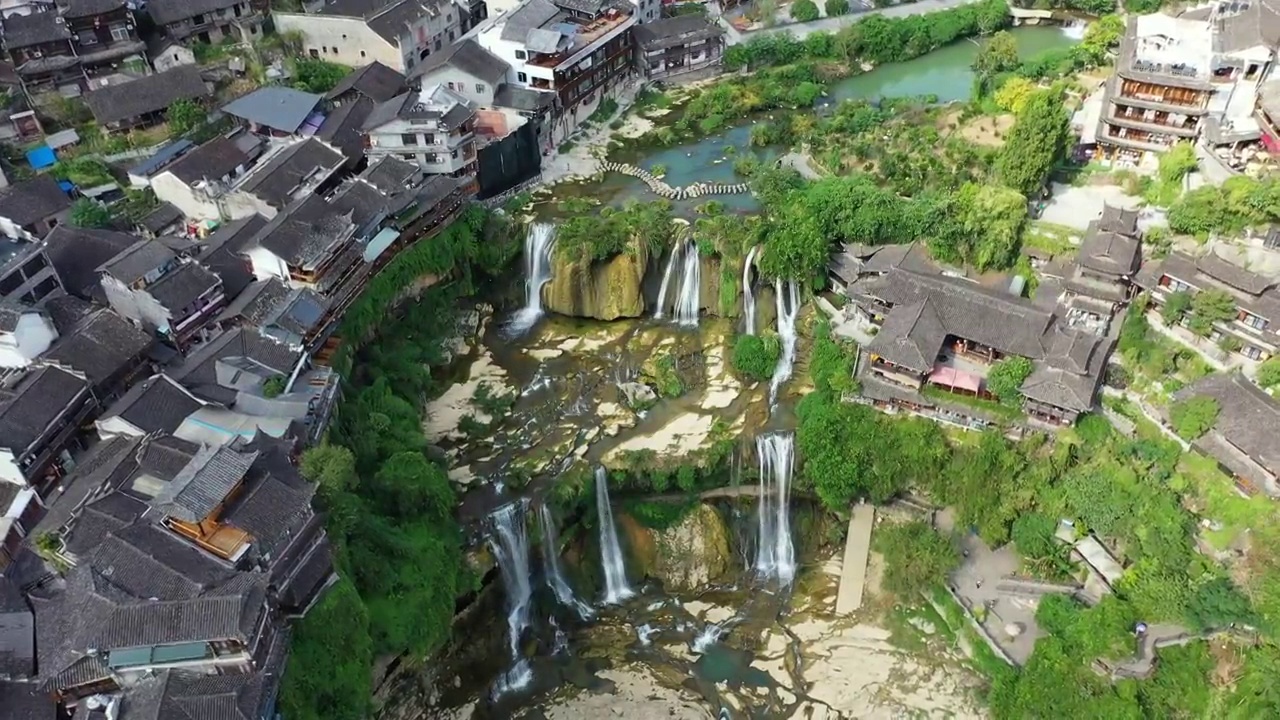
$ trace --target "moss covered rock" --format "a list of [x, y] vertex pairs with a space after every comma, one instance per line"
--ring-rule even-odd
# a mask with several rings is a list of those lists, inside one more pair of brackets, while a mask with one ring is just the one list
[[543, 301], [547, 310], [566, 316], [589, 318], [607, 321], [642, 316], [645, 312], [643, 282], [649, 263], [649, 254], [644, 243], [633, 241], [625, 251], [608, 259], [594, 262], [588, 259], [574, 261], [557, 252], [553, 254], [553, 277], [543, 290]]
[[722, 577], [731, 569], [732, 561], [729, 530], [716, 508], [710, 504], [698, 503], [677, 524], [662, 530], [649, 529], [628, 515], [622, 521], [633, 555], [646, 574], [660, 579], [667, 589], [677, 591], [697, 590]]

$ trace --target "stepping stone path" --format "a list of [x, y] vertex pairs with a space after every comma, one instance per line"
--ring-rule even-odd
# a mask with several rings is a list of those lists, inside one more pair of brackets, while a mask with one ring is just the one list
[[604, 161], [597, 164], [600, 172], [615, 172], [639, 178], [648, 185], [652, 192], [662, 197], [673, 200], [682, 200], [711, 195], [746, 193], [750, 191], [748, 183], [697, 183], [684, 187], [673, 187], [642, 168], [626, 163]]

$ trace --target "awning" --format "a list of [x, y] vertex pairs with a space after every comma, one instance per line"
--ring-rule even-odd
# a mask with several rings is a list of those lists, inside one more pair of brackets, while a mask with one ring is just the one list
[[394, 228], [384, 228], [368, 242], [364, 250], [363, 258], [366, 263], [372, 262], [390, 247], [400, 235], [400, 231]]
[[953, 388], [957, 388], [970, 391], [977, 394], [981, 387], [981, 377], [950, 367], [936, 367], [927, 379], [930, 383], [942, 385]]

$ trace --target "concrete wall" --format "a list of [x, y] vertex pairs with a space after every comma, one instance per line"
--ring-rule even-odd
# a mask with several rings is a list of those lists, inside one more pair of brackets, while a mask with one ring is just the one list
[[487, 81], [476, 77], [452, 66], [443, 66], [421, 76], [421, 87], [428, 88], [437, 84], [442, 85], [481, 107], [492, 107], [496, 88]]
[[199, 220], [220, 219], [220, 214], [216, 203], [201, 194], [171, 173], [166, 171], [154, 176], [151, 181], [151, 187], [160, 201], [171, 203], [184, 213], [186, 217]]
[[153, 64], [157, 72], [164, 72], [182, 66], [195, 64], [194, 54], [192, 50], [181, 45], [174, 44], [166, 47], [162, 53], [151, 58]]
[[101, 285], [109, 304], [118, 314], [144, 326], [150, 330], [168, 327], [170, 317], [168, 310], [161, 305], [145, 290], [134, 290], [112, 277], [103, 275], [101, 279]]
[[[435, 174], [447, 174], [461, 169], [474, 160], [474, 132], [455, 136], [448, 132], [437, 130], [435, 122], [430, 124], [401, 120], [395, 120], [379, 127], [369, 133], [370, 145], [365, 151], [371, 162], [376, 158], [392, 155], [408, 160], [415, 162], [427, 172]], [[401, 135], [411, 135], [417, 136], [417, 144], [406, 144]], [[429, 161], [427, 155], [434, 155], [434, 161]], [[467, 151], [470, 147], [470, 158]]]
[[266, 249], [261, 247], [249, 248], [245, 253], [249, 259], [252, 271], [256, 279], [261, 280], [276, 278], [291, 285], [289, 270], [287, 264], [283, 259]]
[[278, 33], [300, 32], [304, 38], [302, 49], [304, 55], [309, 57], [313, 55], [321, 59], [354, 67], [360, 67], [378, 61], [402, 73], [406, 72], [405, 61], [399, 48], [389, 43], [357, 18], [325, 16], [303, 13], [287, 13], [275, 12], [273, 16]]
[[14, 332], [0, 333], [0, 368], [25, 368], [37, 357], [51, 346], [58, 334], [51, 321], [39, 312], [24, 313], [19, 319]]

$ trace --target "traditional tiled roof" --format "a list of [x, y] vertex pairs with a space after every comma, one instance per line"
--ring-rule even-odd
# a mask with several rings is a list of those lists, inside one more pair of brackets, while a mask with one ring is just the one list
[[197, 100], [210, 96], [211, 92], [201, 76], [199, 68], [194, 65], [184, 65], [167, 71], [146, 76], [124, 83], [108, 85], [87, 94], [84, 98], [98, 123], [109, 124], [131, 119], [166, 110], [171, 105], [182, 100]]
[[188, 262], [169, 272], [147, 288], [147, 292], [164, 308], [175, 314], [192, 305], [201, 297], [218, 287], [221, 281], [219, 277], [206, 269], [199, 262]]
[[101, 298], [102, 292], [99, 283], [98, 267], [137, 242], [139, 238], [130, 234], [107, 230], [79, 228], [63, 223], [52, 230], [46, 240], [50, 260], [69, 292], [84, 298]]
[[149, 0], [145, 8], [157, 25], [167, 25], [235, 6], [239, 0]]
[[16, 14], [3, 18], [3, 44], [9, 50], [62, 41], [69, 43], [71, 34], [64, 23], [60, 21], [57, 12], [34, 12], [26, 15]]
[[409, 76], [415, 78], [427, 75], [444, 66], [452, 67], [496, 87], [510, 69], [508, 64], [482, 47], [472, 39], [466, 38], [447, 47], [442, 51], [434, 53], [413, 68]]
[[1211, 397], [1217, 401], [1220, 410], [1212, 431], [1273, 475], [1280, 475], [1280, 445], [1275, 441], [1280, 434], [1280, 402], [1263, 391], [1238, 372], [1208, 375], [1174, 394], [1174, 400], [1179, 401], [1194, 397]]
[[109, 485], [114, 480], [122, 480], [121, 475], [126, 475], [136, 469], [135, 453], [142, 439], [134, 437], [113, 437], [97, 444], [81, 458], [72, 472], [61, 480], [57, 489], [57, 494], [46, 499], [47, 512], [27, 538], [33, 538], [46, 532], [57, 531], [71, 520], [73, 516], [81, 511], [86, 502]]
[[144, 239], [138, 240], [100, 265], [97, 269], [126, 285], [131, 285], [147, 275], [173, 262], [177, 258], [172, 250], [159, 241]]
[[336, 109], [327, 116], [316, 133], [316, 137], [327, 142], [340, 151], [353, 163], [358, 162], [364, 156], [364, 139], [362, 128], [368, 116], [374, 109], [375, 101], [365, 96], [360, 96]]
[[254, 135], [242, 131], [230, 136], [220, 136], [209, 141], [172, 162], [164, 171], [170, 173], [183, 182], [190, 185], [206, 180], [215, 181], [229, 175], [239, 167], [248, 165], [262, 153], [263, 142]]
[[257, 456], [257, 453], [240, 453], [228, 447], [209, 447], [201, 450], [155, 499], [155, 505], [168, 515], [186, 522], [199, 522], [224, 503], [229, 493], [243, 482]]
[[376, 61], [365, 66], [354, 70], [339, 81], [325, 97], [329, 99], [337, 98], [349, 92], [354, 92], [375, 102], [382, 102], [397, 96], [406, 88], [406, 78], [401, 73], [379, 62]]
[[61, 368], [48, 366], [35, 370], [22, 380], [12, 397], [0, 401], [0, 448], [8, 449], [16, 455], [21, 455], [37, 442], [56, 420], [76, 404], [86, 402], [90, 385], [86, 380]]
[[1132, 237], [1137, 235], [1139, 211], [1116, 206], [1105, 205], [1100, 219], [1096, 222], [1099, 231], [1104, 232], [1115, 233]]
[[224, 291], [228, 298], [237, 298], [253, 280], [253, 274], [247, 269], [245, 260], [241, 253], [267, 222], [266, 218], [256, 214], [246, 218], [232, 221], [220, 227], [201, 244], [198, 260], [222, 280]]
[[417, 165], [392, 156], [384, 156], [370, 165], [360, 176], [364, 180], [383, 192], [389, 195], [403, 191], [408, 185], [415, 184], [414, 180], [422, 175], [422, 169]]
[[1083, 240], [1076, 261], [1082, 266], [1093, 271], [1115, 276], [1128, 276], [1138, 269], [1141, 257], [1140, 244], [1135, 238], [1113, 232], [1102, 231], [1097, 228], [1097, 224], [1092, 224]]
[[103, 414], [102, 420], [118, 417], [147, 434], [161, 432], [169, 434], [175, 431], [185, 418], [204, 404], [166, 375], [158, 374], [135, 384]]
[[151, 336], [107, 307], [96, 311], [63, 335], [42, 357], [47, 360], [82, 373], [96, 386], [137, 365], [155, 341]]
[[335, 246], [347, 241], [356, 230], [350, 212], [343, 212], [335, 208], [318, 195], [312, 195], [299, 201], [276, 216], [257, 236], [257, 244], [290, 265], [306, 268], [316, 264]]
[[239, 357], [248, 357], [282, 374], [291, 372], [298, 359], [297, 353], [294, 349], [266, 337], [253, 329], [233, 328], [204, 343], [178, 367], [170, 369], [169, 375], [199, 396], [206, 397], [207, 389], [217, 387], [217, 361], [224, 358]]
[[57, 182], [51, 175], [39, 175], [31, 179], [14, 183], [5, 188], [0, 189], [0, 217], [8, 218], [19, 226], [29, 225], [53, 216], [70, 208], [72, 202], [66, 193], [62, 191]]
[[685, 44], [691, 41], [697, 41], [724, 36], [724, 30], [701, 15], [693, 14], [685, 14], [635, 26], [634, 31], [637, 43], [646, 50], [658, 50]]
[[36, 668], [34, 625], [32, 611], [18, 585], [9, 579], [0, 576], [0, 677], [17, 678], [33, 677]]
[[139, 226], [152, 234], [158, 234], [166, 228], [177, 223], [183, 219], [183, 213], [175, 206], [164, 201], [155, 210], [138, 222]]
[[239, 189], [257, 196], [275, 208], [283, 208], [293, 201], [295, 196], [309, 182], [320, 177], [326, 177], [346, 162], [346, 156], [320, 140], [312, 138], [295, 143], [270, 158], [265, 158], [242, 183]]

